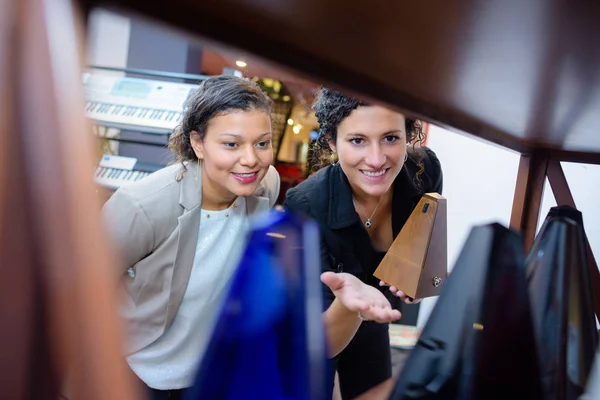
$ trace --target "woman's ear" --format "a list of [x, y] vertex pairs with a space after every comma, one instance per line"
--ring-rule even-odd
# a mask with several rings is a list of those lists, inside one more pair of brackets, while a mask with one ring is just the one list
[[332, 141], [328, 141], [328, 144], [333, 153], [337, 153], [336, 147], [334, 142]]
[[200, 135], [197, 131], [191, 131], [190, 134], [190, 142], [195, 154], [197, 158], [201, 159], [205, 158], [203, 156], [203, 143], [202, 139]]

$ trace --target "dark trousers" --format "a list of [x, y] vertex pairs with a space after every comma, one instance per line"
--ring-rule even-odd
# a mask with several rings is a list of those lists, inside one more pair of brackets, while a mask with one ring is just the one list
[[339, 356], [336, 363], [342, 400], [352, 399], [360, 395], [391, 377], [392, 373], [391, 356], [388, 325], [371, 322], [364, 322], [350, 343]]

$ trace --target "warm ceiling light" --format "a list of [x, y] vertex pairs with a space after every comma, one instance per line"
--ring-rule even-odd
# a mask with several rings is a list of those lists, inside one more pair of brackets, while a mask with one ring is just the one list
[[291, 118], [290, 117], [287, 121], [288, 125], [292, 125], [294, 124], [294, 120]]
[[301, 124], [297, 124], [295, 125], [294, 125], [292, 129], [293, 129], [294, 134], [299, 134], [302, 128], [302, 125]]
[[286, 102], [290, 101], [290, 99], [291, 99], [289, 95], [284, 95], [282, 98], [283, 101]]
[[245, 61], [241, 60], [237, 60], [236, 63], [237, 66], [243, 68], [247, 66], [247, 63]]

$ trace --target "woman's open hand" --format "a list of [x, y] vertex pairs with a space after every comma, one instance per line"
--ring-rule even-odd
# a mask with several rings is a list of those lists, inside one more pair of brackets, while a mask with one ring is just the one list
[[389, 302], [381, 292], [377, 289], [364, 283], [354, 276], [347, 273], [324, 272], [321, 276], [321, 281], [331, 289], [338, 300], [350, 311], [359, 313], [364, 320], [370, 320], [382, 323], [394, 321], [400, 319], [401, 313], [397, 310], [393, 310]]

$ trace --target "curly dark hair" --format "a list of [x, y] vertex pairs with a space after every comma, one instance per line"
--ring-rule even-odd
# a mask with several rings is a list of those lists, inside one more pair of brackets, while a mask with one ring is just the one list
[[[319, 169], [331, 163], [331, 156], [332, 152], [328, 142], [335, 142], [337, 137], [337, 129], [340, 123], [352, 113], [352, 111], [362, 106], [369, 106], [370, 104], [327, 88], [320, 88], [312, 108], [315, 114], [319, 124], [319, 135], [314, 149], [315, 164]], [[416, 119], [407, 117], [405, 120], [405, 129], [407, 137], [407, 143], [411, 143], [421, 147], [425, 138], [421, 121]], [[423, 165], [421, 159], [417, 159], [417, 163], [420, 169], [417, 174], [416, 180], [423, 171]]]
[[211, 119], [235, 110], [249, 111], [254, 110], [261, 110], [270, 115], [272, 105], [272, 101], [262, 89], [254, 82], [248, 79], [232, 76], [218, 76], [208, 78], [201, 83], [195, 92], [190, 95], [184, 107], [181, 123], [175, 128], [169, 139], [168, 148], [176, 153], [177, 161], [196, 161], [197, 157], [191, 145], [190, 136], [193, 130], [199, 133], [200, 138], [204, 139], [208, 125]]

